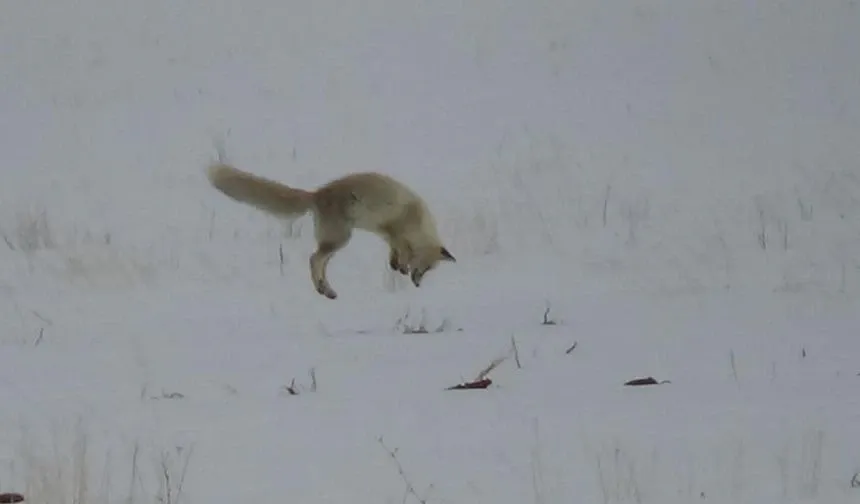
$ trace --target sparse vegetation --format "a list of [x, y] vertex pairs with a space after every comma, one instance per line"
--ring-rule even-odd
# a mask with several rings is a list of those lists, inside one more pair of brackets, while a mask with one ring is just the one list
[[519, 355], [519, 351], [514, 336], [511, 336], [511, 352], [514, 358], [515, 363], [518, 369], [522, 368]]
[[398, 448], [390, 449], [385, 443], [381, 435], [377, 441], [396, 466], [399, 475], [405, 486], [402, 502], [406, 503], [410, 497], [420, 504], [428, 504], [428, 499], [427, 495], [433, 490], [433, 484], [429, 485], [425, 491], [419, 494], [415, 488], [410, 478], [405, 471], [397, 456]]
[[[134, 443], [130, 455], [130, 471], [127, 482], [127, 490], [120, 491], [123, 481], [116, 471], [120, 466], [109, 463], [112, 449], [102, 454], [92, 451], [92, 438], [79, 421], [71, 432], [57, 428], [52, 432], [50, 446], [45, 446], [39, 441], [29, 436], [16, 455], [16, 466], [20, 472], [22, 487], [20, 492], [10, 492], [3, 494], [11, 499], [5, 502], [22, 502], [13, 498], [17, 495], [24, 498], [23, 502], [35, 504], [109, 504], [118, 501], [117, 497], [122, 494], [121, 501], [127, 504], [141, 504], [155, 502], [166, 504], [180, 504], [184, 502], [183, 489], [193, 447], [176, 446], [169, 450], [161, 451], [153, 460], [152, 471], [148, 471], [139, 463], [143, 452], [140, 443]], [[95, 469], [100, 459], [105, 465], [102, 471]]]
[[403, 334], [409, 335], [437, 333], [444, 333], [451, 329], [451, 321], [445, 317], [436, 327], [428, 327], [428, 319], [426, 310], [422, 308], [420, 317], [414, 321], [410, 310], [408, 308], [404, 315], [398, 318], [394, 326], [394, 330]]
[[159, 490], [156, 496], [156, 500], [163, 504], [180, 504], [183, 492], [184, 484], [189, 462], [193, 453], [193, 445], [187, 449], [182, 446], [177, 446], [172, 450], [166, 450], [161, 452], [160, 466], [161, 470], [159, 484]]
[[317, 391], [317, 381], [315, 368], [311, 368], [309, 371], [310, 384], [306, 387], [296, 384], [295, 378], [291, 380], [291, 383], [282, 387], [281, 390], [291, 396], [299, 395], [304, 390], [312, 393]]
[[[486, 389], [492, 384], [492, 380], [489, 378], [489, 374], [505, 361], [509, 358], [510, 354], [496, 358], [493, 360], [483, 369], [477, 374], [475, 378], [469, 381], [464, 381], [458, 384], [449, 387], [445, 390], [458, 390], [481, 389]], [[516, 347], [512, 347], [511, 353], [514, 353]]]
[[548, 301], [543, 314], [543, 318], [541, 324], [547, 326], [552, 326], [557, 324], [556, 320], [550, 317], [551, 306]]
[[151, 400], [155, 401], [160, 400], [178, 400], [185, 399], [185, 395], [183, 393], [175, 391], [167, 391], [162, 389], [160, 393], [153, 395], [149, 394], [148, 389], [148, 385], [144, 384], [141, 388], [140, 395], [140, 400]]
[[44, 209], [42, 211], [18, 213], [17, 216], [15, 231], [11, 236], [0, 228], [0, 234], [8, 248], [13, 251], [22, 251], [26, 253], [31, 253], [41, 249], [47, 249], [54, 248], [56, 244], [53, 235], [52, 231], [48, 223], [47, 213]]

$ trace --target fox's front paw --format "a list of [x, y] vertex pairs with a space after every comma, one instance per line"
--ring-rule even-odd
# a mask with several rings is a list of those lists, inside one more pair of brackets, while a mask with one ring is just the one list
[[409, 268], [407, 264], [403, 264], [398, 261], [396, 257], [392, 257], [389, 262], [390, 269], [399, 273], [405, 275], [409, 274]]

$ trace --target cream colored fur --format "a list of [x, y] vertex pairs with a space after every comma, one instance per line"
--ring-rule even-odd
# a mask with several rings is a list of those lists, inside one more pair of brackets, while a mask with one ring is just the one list
[[318, 292], [332, 300], [338, 296], [327, 281], [326, 266], [334, 254], [348, 243], [354, 229], [369, 231], [381, 237], [389, 246], [389, 267], [411, 277], [413, 284], [418, 287], [424, 275], [440, 261], [456, 261], [442, 244], [438, 234], [436, 224], [428, 207], [417, 193], [391, 177], [380, 173], [355, 173], [333, 180], [313, 191], [292, 188], [279, 182], [248, 173], [224, 163], [215, 163], [208, 168], [207, 175], [213, 186], [233, 200], [250, 205], [273, 215], [284, 217], [297, 217], [309, 212], [313, 214], [314, 227], [317, 249], [310, 258], [311, 278]]

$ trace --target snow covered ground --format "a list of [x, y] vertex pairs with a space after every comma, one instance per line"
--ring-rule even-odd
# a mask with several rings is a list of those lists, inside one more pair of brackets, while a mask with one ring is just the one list
[[[757, 2], [475, 1], [471, 2], [206, 0], [128, 2], [4, 3], [0, 26], [0, 407], [0, 492], [22, 492], [30, 502], [309, 503], [724, 503], [857, 502], [860, 458], [860, 60], [860, 9], [853, 0]], [[286, 224], [229, 201], [207, 185], [203, 172], [219, 140], [238, 167], [309, 189], [349, 170], [380, 170], [412, 184], [428, 200], [457, 263], [439, 266], [418, 289], [387, 270], [384, 244], [362, 233], [331, 262], [329, 277], [340, 298], [331, 302], [313, 291], [306, 265], [313, 243], [309, 218]], [[474, 377], [496, 360], [488, 390], [445, 391]], [[625, 381], [649, 375], [667, 384], [626, 388]]]

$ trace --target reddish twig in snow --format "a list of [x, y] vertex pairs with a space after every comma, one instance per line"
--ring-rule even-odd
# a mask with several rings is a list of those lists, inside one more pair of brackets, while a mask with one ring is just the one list
[[485, 389], [491, 385], [492, 381], [487, 378], [475, 381], [464, 383], [449, 387], [445, 390], [457, 390], [480, 389]]

